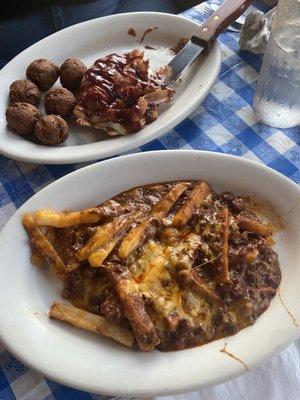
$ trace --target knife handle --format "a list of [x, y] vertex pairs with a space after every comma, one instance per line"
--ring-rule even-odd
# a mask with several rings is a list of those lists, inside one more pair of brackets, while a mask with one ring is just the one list
[[209, 49], [215, 40], [219, 35], [222, 32], [244, 12], [248, 8], [251, 3], [251, 0], [225, 0], [220, 6], [201, 26], [191, 38], [192, 42], [199, 43], [207, 49]]

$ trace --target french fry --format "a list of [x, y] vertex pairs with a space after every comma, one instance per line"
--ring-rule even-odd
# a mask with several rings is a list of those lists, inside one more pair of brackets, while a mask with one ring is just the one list
[[183, 287], [187, 287], [204, 296], [209, 299], [217, 302], [221, 300], [220, 299], [217, 293], [207, 285], [207, 284], [195, 271], [191, 270], [182, 270], [178, 272], [178, 276], [179, 282]]
[[106, 243], [101, 247], [91, 254], [88, 258], [91, 267], [96, 268], [101, 267], [106, 259], [115, 247], [117, 244], [119, 240], [117, 237], [116, 239], [109, 241], [111, 242]]
[[138, 247], [142, 244], [146, 236], [145, 233], [150, 224], [150, 218], [147, 218], [147, 219], [143, 221], [138, 225], [130, 230], [127, 234], [123, 239], [120, 245], [118, 250], [118, 254], [120, 258], [125, 258]]
[[177, 200], [189, 186], [189, 183], [185, 182], [181, 182], [176, 184], [175, 184], [171, 190], [165, 195], [163, 197], [154, 207], [152, 212], [151, 215], [156, 218], [164, 218], [168, 213]]
[[228, 261], [228, 233], [229, 235], [228, 226], [228, 220], [229, 216], [228, 209], [227, 207], [224, 207], [221, 212], [221, 224], [222, 228], [221, 233], [221, 241], [222, 245], [220, 261], [221, 263], [222, 271], [219, 277], [220, 282], [225, 283], [230, 282], [229, 268]]
[[262, 222], [249, 219], [246, 218], [242, 216], [238, 216], [238, 223], [239, 227], [246, 231], [250, 232], [266, 237], [270, 236], [272, 234], [272, 230], [266, 225]]
[[58, 228], [65, 228], [69, 227], [83, 223], [89, 224], [98, 222], [103, 219], [103, 215], [97, 212], [97, 209], [89, 209], [87, 210], [71, 212], [57, 212], [49, 210], [39, 210], [34, 213], [34, 219], [38, 225], [43, 226], [50, 226]]
[[22, 221], [23, 225], [26, 230], [29, 237], [31, 243], [41, 256], [45, 259], [47, 263], [55, 269], [58, 274], [64, 274], [70, 272], [68, 268], [64, 263], [52, 245], [34, 221], [31, 215], [27, 213], [23, 217]]
[[202, 181], [203, 182], [198, 183], [194, 188], [189, 194], [186, 200], [174, 216], [173, 221], [173, 225], [176, 227], [183, 227], [189, 220], [198, 208], [203, 202], [210, 193], [210, 187], [206, 182]]
[[148, 217], [137, 226], [131, 229], [127, 235], [123, 239], [119, 247], [118, 252], [119, 257], [124, 259], [131, 253], [135, 250], [143, 243], [147, 236], [147, 231], [150, 232], [150, 226], [153, 220], [153, 219], [160, 220], [167, 216], [168, 213], [177, 200], [181, 195], [187, 188], [189, 184], [185, 182], [180, 182], [182, 183], [175, 184], [173, 188], [156, 204]]
[[88, 259], [91, 266], [95, 268], [101, 267], [103, 263], [119, 242], [126, 233], [129, 227], [133, 222], [137, 221], [141, 218], [142, 214], [139, 212], [134, 212], [124, 218], [117, 228], [118, 229], [114, 229], [113, 235], [112, 237], [106, 236], [107, 241], [103, 241], [100, 239], [101, 246], [96, 248], [96, 250], [89, 255]]
[[49, 313], [49, 317], [61, 320], [69, 323], [79, 328], [94, 332], [113, 339], [122, 344], [128, 347], [132, 347], [134, 342], [134, 336], [132, 332], [121, 326], [110, 324], [106, 319], [102, 317], [74, 307], [70, 305], [58, 303], [53, 303], [50, 309]]
[[30, 258], [31, 263], [37, 267], [40, 267], [44, 265], [42, 264], [45, 264], [44, 258], [41, 256], [39, 252], [38, 252], [34, 249], [32, 249], [32, 254]]
[[124, 312], [130, 323], [141, 351], [152, 351], [161, 342], [155, 331], [152, 321], [147, 313], [137, 285], [132, 278], [130, 272], [125, 266], [109, 264], [107, 267], [108, 274], [113, 284], [123, 306]]
[[58, 228], [65, 228], [81, 224], [91, 224], [96, 223], [102, 221], [105, 217], [110, 216], [115, 216], [120, 212], [121, 208], [120, 204], [112, 200], [109, 200], [97, 207], [88, 208], [79, 211], [71, 212], [57, 212], [49, 210], [39, 210], [34, 213], [33, 218], [37, 225], [46, 226], [50, 226]]
[[[46, 262], [45, 260], [38, 251], [34, 248], [32, 248], [32, 254], [30, 258], [31, 263], [36, 266], [40, 268], [43, 264], [44, 266]], [[45, 233], [45, 236], [52, 246], [55, 240], [55, 234], [53, 228], [49, 227]]]
[[78, 255], [78, 259], [81, 261], [87, 259], [90, 255], [92, 253], [98, 248], [104, 245], [108, 242], [113, 239], [113, 237], [117, 234], [118, 230], [122, 228], [127, 222], [129, 215], [127, 214], [119, 217], [108, 223], [98, 227], [96, 231], [83, 248], [79, 251]]

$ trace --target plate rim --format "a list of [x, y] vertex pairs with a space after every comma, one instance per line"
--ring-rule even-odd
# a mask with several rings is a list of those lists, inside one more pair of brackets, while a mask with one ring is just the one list
[[[107, 388], [107, 384], [101, 387], [101, 382], [99, 382], [98, 387], [92, 389], [93, 392], [112, 395], [112, 394], [121, 395], [146, 397], [147, 396], [160, 396], [174, 394], [178, 394], [199, 389], [221, 383], [239, 376], [244, 373], [243, 369], [238, 370], [228, 378], [218, 377], [209, 385], [204, 385], [200, 383], [196, 383], [192, 386], [173, 389], [164, 388], [164, 389], [148, 391], [131, 391], [122, 389], [118, 391], [111, 391]], [[96, 163], [79, 169], [68, 174], [53, 182], [34, 195], [23, 204], [12, 216], [0, 232], [0, 247], [2, 238], [5, 234], [6, 230], [23, 211], [23, 208], [34, 198], [38, 197], [41, 191], [52, 189], [61, 183], [71, 175], [75, 176], [90, 170], [101, 168], [104, 163], [109, 165], [122, 159], [152, 157], [152, 154], [162, 153], [162, 150], [130, 154]], [[181, 154], [185, 158], [185, 154], [216, 158], [230, 159], [234, 162], [253, 166], [261, 170], [267, 170], [288, 184], [291, 184], [296, 191], [300, 194], [300, 187], [294, 182], [281, 173], [255, 161], [232, 155], [207, 151], [197, 150], [188, 150], [164, 150], [162, 156], [165, 154]], [[31, 356], [17, 354], [10, 343], [8, 337], [4, 338], [0, 328], [0, 341], [8, 351], [30, 368], [59, 383], [84, 391], [91, 392], [91, 388], [86, 386], [84, 382], [75, 382], [68, 378], [59, 376], [59, 372], [48, 372], [43, 368], [38, 368], [36, 359], [32, 363], [28, 360]], [[300, 327], [298, 327], [285, 343], [271, 352], [268, 357], [258, 357], [256, 363], [251, 366], [251, 370], [257, 367], [263, 362], [265, 362], [277, 354], [295, 340], [300, 334]]]
[[[215, 64], [212, 72], [212, 76], [205, 91], [190, 102], [189, 106], [184, 112], [174, 116], [156, 129], [156, 135], [153, 131], [148, 138], [140, 136], [138, 131], [134, 144], [126, 143], [120, 144], [117, 149], [112, 148], [107, 150], [100, 155], [99, 151], [89, 151], [87, 156], [85, 152], [93, 145], [101, 142], [97, 141], [92, 143], [66, 147], [81, 149], [81, 154], [64, 156], [63, 153], [63, 146], [54, 148], [63, 154], [61, 155], [40, 156], [38, 152], [39, 149], [38, 144], [34, 148], [34, 156], [25, 154], [20, 154], [17, 148], [11, 151], [7, 151], [5, 147], [5, 142], [0, 142], [0, 154], [18, 161], [29, 162], [39, 164], [70, 164], [100, 160], [125, 153], [131, 151], [138, 151], [138, 147], [147, 144], [156, 139], [160, 138], [171, 130], [195, 110], [200, 105], [210, 92], [213, 85], [217, 81], [221, 66], [222, 58], [220, 46], [217, 40], [211, 50], [215, 53]], [[33, 44], [18, 54], [3, 67], [0, 71], [0, 81], [3, 72], [5, 73], [10, 67], [11, 63], [16, 62], [17, 59], [25, 53], [31, 51], [33, 47], [40, 46], [42, 42], [54, 37], [62, 35], [66, 32], [74, 31], [81, 27], [96, 24], [100, 21], [128, 18], [132, 18], [132, 15], [146, 16], [158, 16], [161, 18], [168, 18], [176, 20], [184, 20], [191, 25], [195, 25], [195, 31], [202, 23], [179, 15], [167, 13], [142, 11], [138, 12], [122, 13], [96, 18], [69, 26], [46, 37]]]

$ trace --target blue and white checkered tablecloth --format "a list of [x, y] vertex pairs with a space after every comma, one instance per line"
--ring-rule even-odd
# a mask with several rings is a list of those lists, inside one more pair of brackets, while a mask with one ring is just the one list
[[[270, 127], [258, 121], [252, 109], [252, 101], [257, 77], [261, 64], [261, 57], [247, 52], [240, 52], [238, 46], [238, 34], [227, 31], [220, 38], [223, 61], [219, 77], [211, 92], [201, 106], [187, 118], [162, 138], [145, 145], [135, 151], [142, 151], [172, 149], [199, 149], [227, 153], [247, 158], [265, 164], [289, 177], [296, 182], [300, 183], [300, 152], [299, 148], [300, 138], [300, 127], [283, 130]], [[11, 215], [28, 199], [36, 192], [53, 181], [84, 165], [37, 165], [14, 161], [0, 155], [0, 227], [4, 225]], [[0, 346], [0, 400], [70, 400], [105, 399], [109, 397], [90, 394], [72, 389], [43, 378], [23, 365]], [[198, 21], [203, 19], [200, 5], [182, 13], [186, 17]], [[263, 11], [267, 8], [260, 0], [254, 2], [255, 6]], [[300, 353], [299, 342], [294, 349], [286, 349], [286, 357], [296, 349]], [[287, 397], [294, 400], [300, 399], [300, 392], [295, 393], [295, 397]], [[198, 394], [197, 399], [208, 399], [207, 395]], [[243, 395], [234, 399], [250, 398]], [[229, 385], [225, 390], [229, 394]], [[223, 399], [234, 398], [222, 396]]]

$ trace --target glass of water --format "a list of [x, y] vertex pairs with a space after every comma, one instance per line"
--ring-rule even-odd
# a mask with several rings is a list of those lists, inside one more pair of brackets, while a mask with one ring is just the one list
[[300, 125], [300, 0], [279, 0], [268, 44], [260, 73], [254, 98], [254, 108], [259, 118], [269, 125], [281, 128], [286, 128]]

